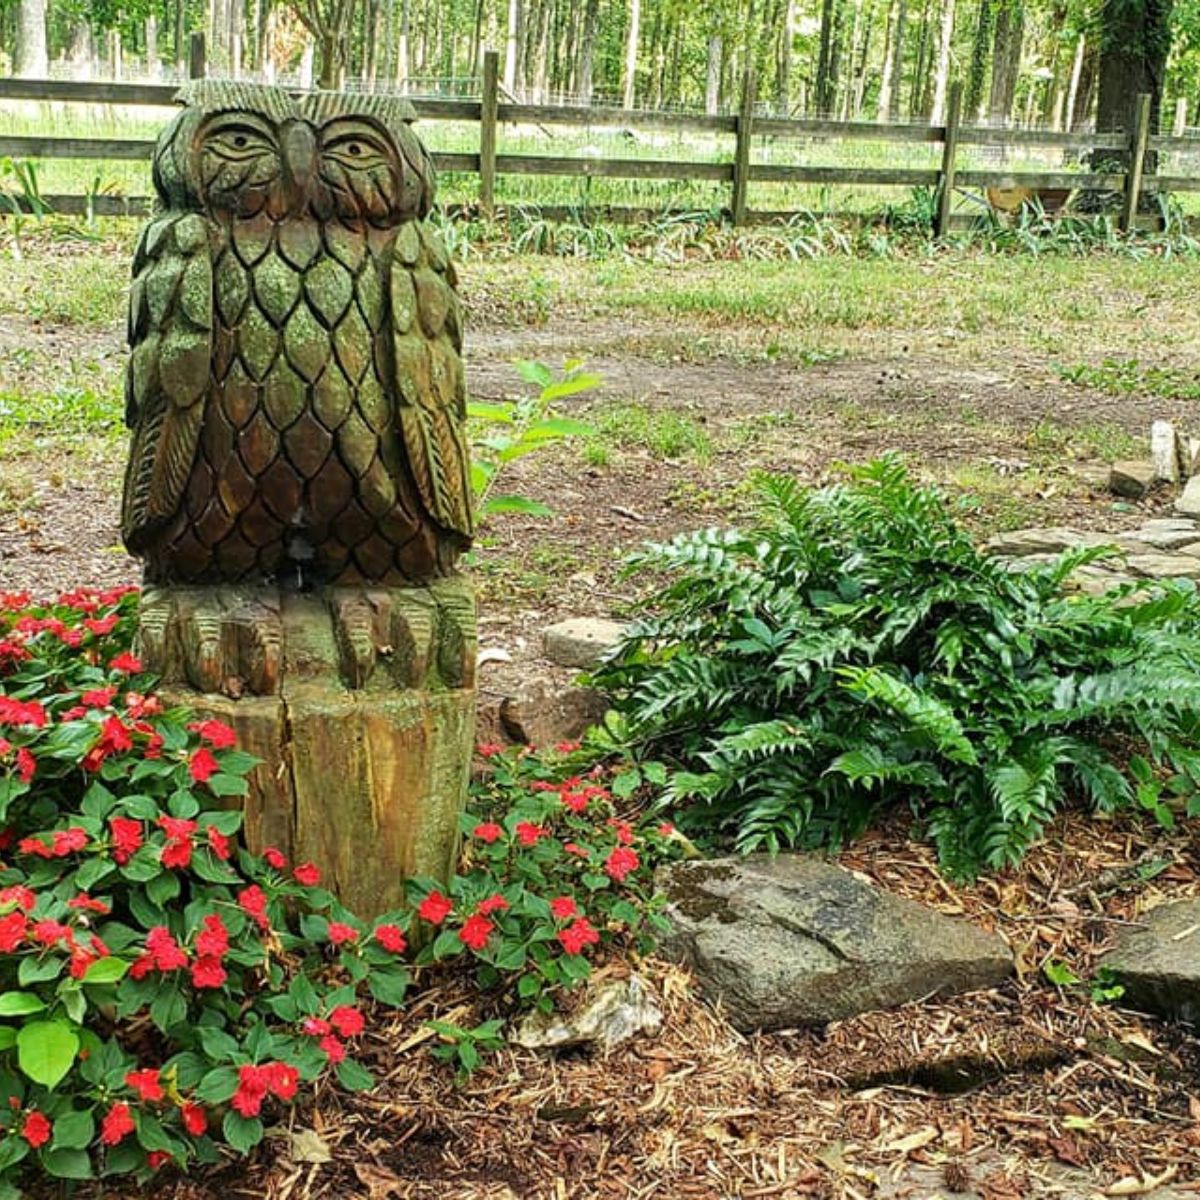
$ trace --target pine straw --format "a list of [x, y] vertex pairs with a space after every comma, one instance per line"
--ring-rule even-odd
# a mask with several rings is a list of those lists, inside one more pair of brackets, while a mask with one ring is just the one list
[[1070, 1194], [1142, 1195], [1159, 1178], [1181, 1194], [1200, 1193], [1200, 1041], [1185, 1029], [1091, 1001], [1087, 987], [1055, 988], [1041, 974], [1044, 961], [1062, 962], [1084, 980], [1120, 928], [1154, 903], [1200, 893], [1200, 847], [1183, 835], [1161, 835], [1132, 821], [1066, 817], [1018, 871], [957, 888], [942, 882], [927, 847], [910, 843], [899, 824], [853, 846], [840, 860], [891, 890], [1002, 932], [1018, 955], [1018, 976], [1004, 988], [867, 1015], [818, 1030], [742, 1037], [695, 997], [683, 972], [661, 963], [638, 964], [661, 998], [666, 1017], [663, 1033], [601, 1054], [550, 1056], [508, 1050], [461, 1087], [424, 1052], [422, 1022], [435, 1015], [467, 1025], [487, 1014], [473, 1011], [470, 990], [439, 985], [376, 1037], [370, 1051], [381, 1085], [367, 1096], [324, 1091], [309, 1110], [295, 1112], [293, 1130], [314, 1129], [333, 1154], [328, 1164], [294, 1163], [286, 1130], [278, 1130], [253, 1163], [177, 1184], [174, 1200], [251, 1197], [273, 1200], [544, 1197], [551, 1198], [927, 1196], [969, 1185], [989, 1200], [1063, 1192], [1073, 1177], [1091, 1182]]

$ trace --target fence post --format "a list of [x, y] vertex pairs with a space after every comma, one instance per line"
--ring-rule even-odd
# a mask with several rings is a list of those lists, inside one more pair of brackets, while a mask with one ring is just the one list
[[205, 35], [203, 31], [196, 31], [191, 33], [189, 43], [189, 79], [203, 79], [206, 75], [206, 50]]
[[754, 72], [749, 68], [744, 75], [741, 107], [737, 121], [731, 214], [733, 225], [738, 226], [745, 224], [747, 208], [747, 189], [749, 181], [754, 107], [756, 90]]
[[494, 213], [495, 197], [498, 100], [499, 51], [489, 49], [485, 53], [483, 63], [480, 127], [480, 204], [484, 214], [490, 216]]
[[956, 160], [962, 109], [963, 87], [961, 81], [955, 81], [950, 87], [947, 104], [941, 168], [939, 174], [937, 204], [934, 233], [940, 239], [949, 233], [956, 169]]
[[1149, 137], [1151, 98], [1149, 94], [1143, 93], [1138, 96], [1135, 114], [1135, 123], [1130, 142], [1130, 157], [1126, 174], [1125, 191], [1120, 220], [1120, 230], [1127, 233], [1134, 228], [1142, 184]]

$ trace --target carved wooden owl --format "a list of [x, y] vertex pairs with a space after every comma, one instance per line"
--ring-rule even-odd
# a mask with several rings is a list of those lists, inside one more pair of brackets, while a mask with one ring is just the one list
[[460, 309], [453, 270], [438, 237], [424, 225], [434, 187], [431, 160], [412, 130], [412, 106], [391, 98], [323, 93], [296, 99], [279, 89], [215, 81], [189, 84], [178, 95], [184, 107], [157, 141], [153, 179], [163, 211], [146, 226], [136, 252], [130, 308], [126, 415], [133, 432], [124, 496], [123, 533], [128, 548], [145, 559], [148, 582], [405, 583], [448, 573], [472, 534]]

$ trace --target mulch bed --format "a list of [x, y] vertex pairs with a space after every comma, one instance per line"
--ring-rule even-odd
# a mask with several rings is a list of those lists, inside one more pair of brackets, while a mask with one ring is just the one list
[[[390, 1027], [378, 1030], [370, 1054], [381, 1085], [371, 1094], [349, 1096], [329, 1089], [272, 1137], [254, 1161], [160, 1189], [177, 1200], [240, 1196], [287, 1200], [364, 1197], [558, 1198], [932, 1196], [962, 1190], [992, 1200], [1037, 1196], [1147, 1195], [1158, 1181], [1174, 1195], [1200, 1194], [1200, 1040], [1187, 1028], [1092, 1002], [1087, 986], [1056, 988], [1041, 973], [1044, 961], [1062, 962], [1085, 981], [1117, 932], [1152, 904], [1200, 892], [1200, 847], [1183, 833], [1165, 834], [1131, 818], [1100, 820], [1075, 813], [1063, 818], [1019, 870], [952, 887], [939, 876], [929, 847], [910, 842], [899, 820], [852, 847], [840, 861], [897, 893], [1001, 931], [1017, 954], [1018, 974], [1001, 989], [874, 1013], [819, 1029], [742, 1037], [694, 995], [683, 972], [655, 961], [636, 965], [659, 994], [667, 1018], [661, 1035], [620, 1046], [608, 1056], [579, 1052], [550, 1056], [506, 1050], [463, 1085], [425, 1053], [430, 1016], [466, 1025], [484, 1017], [467, 989], [449, 982], [429, 989]], [[305, 1162], [291, 1134], [313, 1130], [331, 1155], [328, 1163]]]

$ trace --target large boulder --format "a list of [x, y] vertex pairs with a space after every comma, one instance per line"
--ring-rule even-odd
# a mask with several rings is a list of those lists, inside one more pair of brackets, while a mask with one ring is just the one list
[[664, 869], [660, 877], [671, 929], [661, 943], [661, 952], [691, 968], [704, 995], [722, 1002], [731, 1022], [742, 1031], [820, 1025], [867, 1011], [897, 1006], [932, 994], [947, 994], [992, 987], [1013, 971], [1012, 953], [1001, 937], [878, 889], [850, 872], [814, 856], [784, 855], [683, 862]]
[[1126, 990], [1123, 1003], [1151, 1012], [1200, 1024], [1200, 897], [1164, 904], [1144, 914], [1141, 928], [1125, 930], [1114, 949], [1101, 959], [1100, 965], [1113, 971]]

